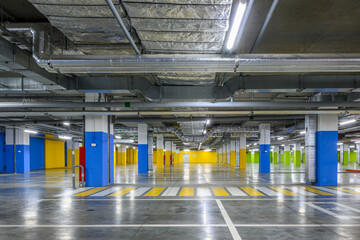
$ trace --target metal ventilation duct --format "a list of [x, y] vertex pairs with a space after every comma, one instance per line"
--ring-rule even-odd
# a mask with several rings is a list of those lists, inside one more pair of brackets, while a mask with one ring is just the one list
[[[46, 16], [51, 24], [62, 32], [69, 39], [74, 42], [89, 43], [129, 43], [124, 33], [118, 25], [117, 22], [109, 8], [104, 0], [79, 0], [75, 1], [71, 0], [29, 0], [40, 12]], [[112, 0], [128, 29], [130, 29], [130, 23], [126, 17], [124, 12], [118, 0]]]
[[194, 122], [190, 121], [192, 122], [181, 122], [180, 124], [182, 131], [184, 135], [189, 136], [203, 135], [203, 131], [206, 124], [206, 121], [202, 121]]

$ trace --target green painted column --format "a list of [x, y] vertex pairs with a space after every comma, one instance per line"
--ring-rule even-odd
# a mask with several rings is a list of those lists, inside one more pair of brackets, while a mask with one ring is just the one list
[[356, 152], [350, 152], [350, 162], [356, 162]]
[[291, 160], [290, 159], [290, 147], [289, 145], [285, 145], [284, 150], [284, 165], [290, 165]]
[[301, 145], [300, 143], [296, 143], [295, 145], [294, 156], [294, 166], [301, 166]]
[[246, 156], [246, 160], [247, 162], [251, 162], [251, 152], [247, 152]]
[[280, 162], [283, 163], [284, 161], [284, 153], [283, 152], [285, 151], [282, 151], [281, 155], [280, 153]]
[[302, 161], [304, 165], [305, 163], [305, 152], [303, 152], [302, 155]]
[[348, 165], [349, 161], [349, 154], [350, 156], [349, 152], [349, 148], [348, 144], [343, 144], [343, 163], [341, 164], [346, 165]]
[[255, 162], [258, 163], [259, 163], [259, 153], [257, 150], [255, 153]]

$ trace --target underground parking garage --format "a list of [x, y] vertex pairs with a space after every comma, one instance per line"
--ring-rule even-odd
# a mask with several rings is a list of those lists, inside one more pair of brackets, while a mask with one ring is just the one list
[[356, 0], [190, 0], [0, 0], [0, 239], [360, 239], [360, 234], [360, 20], [360, 2]]

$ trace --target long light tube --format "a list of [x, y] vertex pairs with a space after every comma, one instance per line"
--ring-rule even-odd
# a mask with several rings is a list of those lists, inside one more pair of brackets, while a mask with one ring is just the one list
[[32, 134], [37, 134], [38, 132], [34, 130], [25, 129], [24, 132]]
[[232, 49], [234, 45], [236, 37], [238, 33], [243, 17], [245, 13], [246, 7], [246, 3], [242, 3], [240, 2], [236, 11], [235, 17], [231, 28], [227, 44], [227, 49]]
[[340, 125], [344, 125], [356, 122], [356, 120], [354, 119], [346, 121], [343, 122], [340, 122]]

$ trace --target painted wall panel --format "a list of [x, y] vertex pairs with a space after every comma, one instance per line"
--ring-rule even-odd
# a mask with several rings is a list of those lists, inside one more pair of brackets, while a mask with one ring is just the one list
[[45, 139], [42, 138], [30, 137], [30, 170], [40, 169], [44, 169], [45, 167]]

